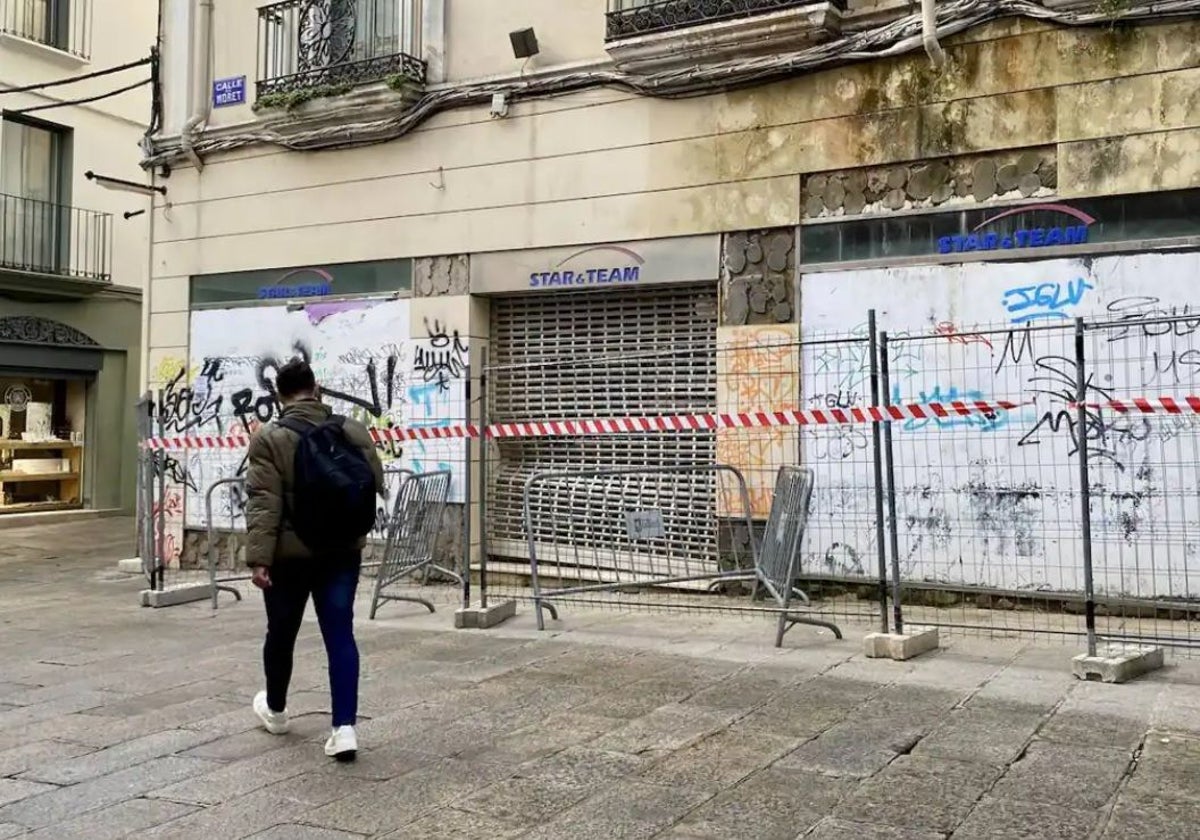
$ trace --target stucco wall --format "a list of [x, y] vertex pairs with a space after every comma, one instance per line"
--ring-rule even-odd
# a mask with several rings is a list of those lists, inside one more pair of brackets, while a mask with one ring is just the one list
[[446, 61], [447, 78], [451, 81], [514, 73], [520, 69], [524, 61], [514, 58], [507, 33], [531, 27], [535, 29], [539, 43], [539, 54], [531, 59], [525, 68], [530, 72], [559, 65], [608, 59], [604, 49], [605, 17], [606, 0], [575, 0], [566, 4], [560, 0], [512, 0], [498, 3], [493, 0], [457, 0], [447, 3], [446, 25], [447, 37]]
[[[147, 253], [149, 247], [148, 214], [125, 221], [120, 214], [150, 207], [148, 198], [104, 189], [86, 180], [84, 173], [89, 170], [108, 176], [143, 182], [146, 176], [139, 166], [141, 155], [138, 142], [150, 120], [150, 87], [146, 86], [116, 96], [90, 103], [39, 111], [28, 116], [74, 129], [69, 204], [78, 208], [113, 214], [113, 279], [115, 283], [144, 289], [148, 272]], [[123, 0], [90, 0], [90, 60], [78, 60], [49, 49], [10, 38], [0, 39], [0, 89], [53, 81], [117, 66], [148, 56], [155, 39], [157, 10], [154, 3]], [[101, 95], [150, 77], [149, 67], [144, 66], [119, 73], [24, 94], [4, 94], [3, 109], [12, 111]]]

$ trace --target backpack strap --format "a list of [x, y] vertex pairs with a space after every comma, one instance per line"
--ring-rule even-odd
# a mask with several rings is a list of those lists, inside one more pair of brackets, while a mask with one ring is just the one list
[[344, 428], [347, 417], [334, 414], [323, 424], [318, 424], [292, 417], [280, 417], [275, 422], [282, 427], [293, 431], [302, 436], [322, 425], [331, 424], [340, 429]]
[[291, 417], [279, 417], [275, 422], [280, 426], [303, 436], [316, 427], [315, 425], [299, 419]]

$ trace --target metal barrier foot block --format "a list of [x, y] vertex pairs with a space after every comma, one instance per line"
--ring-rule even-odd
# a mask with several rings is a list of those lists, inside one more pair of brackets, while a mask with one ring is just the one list
[[492, 605], [487, 608], [475, 607], [460, 609], [455, 612], [455, 629], [488, 629], [500, 624], [516, 615], [516, 601], [508, 601]]
[[937, 628], [910, 627], [907, 632], [901, 634], [893, 633], [871, 633], [864, 637], [864, 653], [867, 658], [885, 658], [900, 661], [911, 659], [928, 652], [935, 650], [939, 647], [939, 636]]
[[1142, 675], [1162, 668], [1164, 664], [1164, 649], [1157, 647], [1147, 647], [1132, 645], [1116, 645], [1098, 649], [1095, 656], [1082, 654], [1073, 658], [1073, 673], [1078, 679], [1118, 684], [1130, 681]]
[[118, 571], [125, 574], [134, 575], [139, 575], [144, 573], [144, 567], [141, 559], [137, 557], [124, 559], [118, 561]]
[[162, 590], [143, 590], [140, 594], [140, 602], [142, 607], [162, 608], [213, 599], [213, 585], [205, 583], [178, 587]]

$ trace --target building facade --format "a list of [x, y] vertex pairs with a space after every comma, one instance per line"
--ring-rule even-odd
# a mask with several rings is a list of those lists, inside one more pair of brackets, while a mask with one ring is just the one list
[[[150, 56], [155, 44], [155, 12], [148, 6], [128, 9], [116, 0], [0, 0], [0, 459], [0, 515], [81, 508], [132, 511], [135, 502], [136, 404], [141, 376], [141, 298], [149, 272], [149, 203], [145, 196], [101, 188], [106, 177], [144, 183], [139, 146], [151, 116]], [[140, 60], [140, 64], [118, 72], [104, 72]]]
[[[382, 429], [461, 423], [484, 361], [498, 372], [488, 388], [489, 419], [523, 421], [696, 414], [724, 409], [732, 398], [718, 372], [718, 349], [826, 332], [854, 335], [876, 308], [887, 330], [949, 329], [1022, 317], [1017, 278], [995, 277], [973, 292], [974, 269], [1002, 264], [1048, 283], [1072, 283], [1082, 264], [1109, 255], [1170, 251], [1173, 291], [1152, 290], [1146, 276], [1118, 277], [1118, 297], [1066, 290], [1049, 303], [1035, 292], [1028, 306], [1057, 313], [1068, 297], [1081, 314], [1138, 295], [1186, 306], [1200, 219], [1200, 9], [1169, 18], [1143, 15], [1142, 5], [1084, 2], [937, 3], [937, 40], [924, 39], [920, 12], [900, 0], [744, 0], [734, 3], [509, 0], [205, 3], [165, 0], [164, 127], [145, 166], [169, 168], [169, 206], [156, 199], [146, 341], [147, 381], [173, 408], [166, 432], [246, 430], [274, 415], [269, 368], [287, 355], [307, 354], [340, 404]], [[711, 433], [616, 439], [590, 446], [555, 438], [494, 444], [488, 551], [519, 566], [523, 556], [518, 489], [535, 468], [742, 459]], [[240, 471], [236, 453], [198, 453], [184, 466], [174, 556], [189, 553], [187, 532], [203, 528], [205, 488]], [[454, 469], [458, 504], [467, 478], [462, 443], [430, 440], [395, 453], [397, 467]], [[583, 360], [671, 352], [668, 366], [630, 381], [625, 365], [583, 367]], [[831, 398], [854, 405], [862, 394], [809, 393], [797, 375], [777, 398], [794, 405]], [[237, 499], [220, 513], [236, 525]]]

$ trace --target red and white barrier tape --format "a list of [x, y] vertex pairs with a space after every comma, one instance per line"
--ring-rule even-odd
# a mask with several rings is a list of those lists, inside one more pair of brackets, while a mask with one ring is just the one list
[[[1124, 414], [1200, 414], [1200, 396], [1135, 398], [1125, 400], [1113, 400], [1102, 402], [1081, 404], [1084, 408], [1096, 410], [1109, 410]], [[1072, 403], [1071, 408], [1076, 409], [1080, 407], [1080, 403]]]
[[840, 425], [879, 422], [887, 420], [931, 420], [977, 414], [993, 414], [999, 411], [1016, 408], [1019, 404], [1005, 401], [985, 402], [980, 401], [882, 407], [692, 415], [571, 421], [532, 422], [492, 425], [486, 430], [489, 438], [569, 436], [582, 436], [670, 431], [699, 431], [815, 425]]
[[[528, 437], [566, 437], [682, 431], [704, 431], [816, 425], [821, 426], [871, 423], [892, 420], [937, 420], [960, 416], [991, 415], [1020, 407], [1023, 403], [999, 400], [916, 404], [883, 407], [847, 408], [621, 418], [567, 421], [505, 423], [488, 426], [483, 432], [490, 439], [506, 439]], [[376, 443], [442, 439], [464, 439], [481, 437], [480, 427], [471, 424], [444, 427], [372, 429], [371, 434]], [[151, 438], [142, 443], [145, 448], [155, 450], [236, 449], [248, 447], [249, 435], [167, 436]]]

